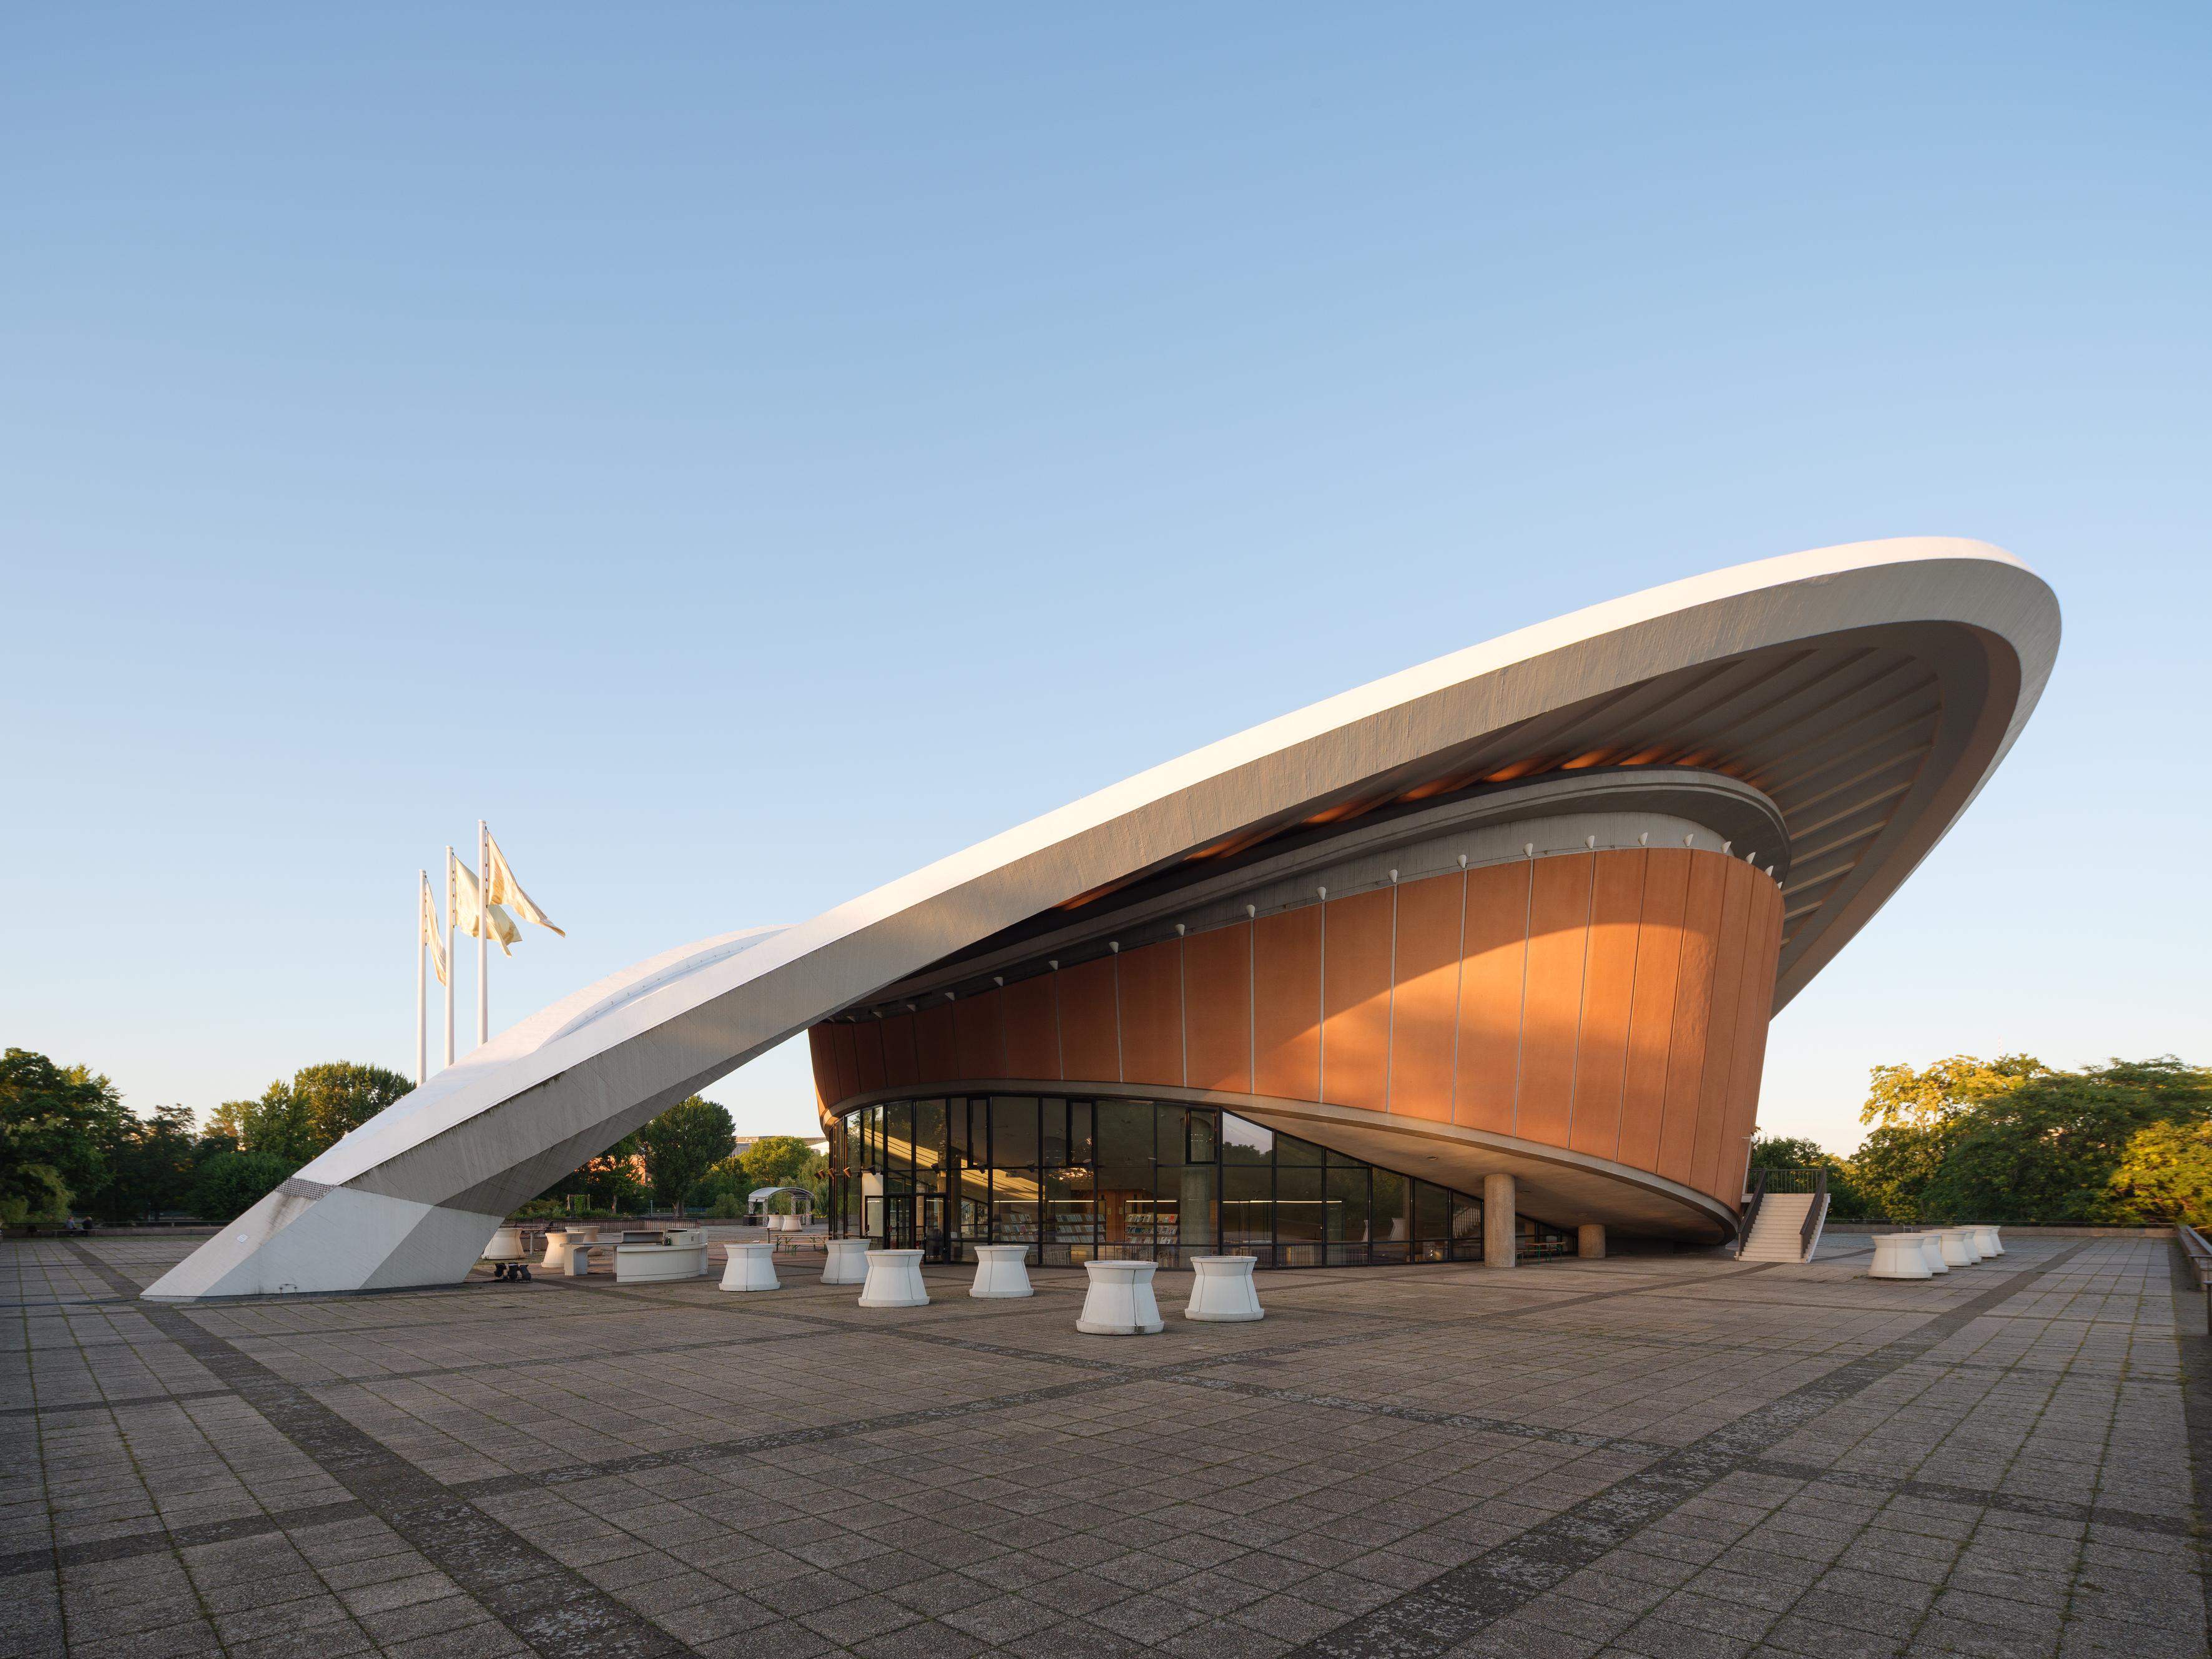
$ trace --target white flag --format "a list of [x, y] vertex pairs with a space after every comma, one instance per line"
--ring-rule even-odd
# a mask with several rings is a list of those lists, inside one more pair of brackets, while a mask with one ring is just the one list
[[[454, 927], [471, 939], [479, 937], [479, 884], [475, 873], [456, 857], [450, 863]], [[510, 945], [519, 939], [520, 931], [511, 916], [495, 904], [489, 907], [489, 938], [499, 945], [504, 955], [511, 956]]]
[[490, 899], [494, 906], [505, 905], [521, 919], [566, 937], [564, 933], [522, 890], [488, 829], [484, 836], [489, 851]]
[[443, 934], [438, 925], [434, 896], [425, 872], [422, 878], [420, 928], [421, 942], [430, 948], [431, 959], [438, 981], [443, 985], [448, 981], [448, 965]]

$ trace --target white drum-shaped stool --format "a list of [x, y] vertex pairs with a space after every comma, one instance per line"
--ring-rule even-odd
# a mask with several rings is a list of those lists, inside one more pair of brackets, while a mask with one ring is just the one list
[[725, 1273], [720, 1283], [720, 1290], [739, 1291], [776, 1291], [781, 1288], [775, 1269], [773, 1256], [775, 1247], [773, 1240], [729, 1243]]
[[521, 1228], [518, 1225], [501, 1225], [495, 1231], [482, 1254], [482, 1259], [495, 1261], [514, 1261], [526, 1260], [527, 1255], [521, 1243]]
[[868, 1277], [866, 1257], [870, 1246], [867, 1238], [831, 1238], [826, 1242], [824, 1263], [820, 1282], [829, 1285], [864, 1284]]
[[1258, 1297], [1254, 1276], [1256, 1259], [1250, 1256], [1194, 1256], [1188, 1259], [1194, 1273], [1192, 1293], [1183, 1316], [1188, 1320], [1211, 1322], [1235, 1322], [1257, 1321], [1266, 1316]]
[[1950, 1270], [1942, 1249], [1942, 1243], [1940, 1232], [1924, 1231], [1909, 1236], [1917, 1240], [1932, 1275], [1943, 1275]]
[[1940, 1230], [1941, 1248], [1947, 1264], [1954, 1267], [1974, 1265], [1981, 1259], [1972, 1244], [1972, 1229], [1953, 1227]]
[[2004, 1253], [1997, 1237], [1997, 1229], [1993, 1226], [1978, 1226], [1974, 1230], [1974, 1245], [1978, 1254], [1984, 1257], [2001, 1255]]
[[1157, 1262], [1127, 1261], [1085, 1262], [1088, 1286], [1085, 1302], [1077, 1324], [1078, 1332], [1092, 1334], [1127, 1335], [1159, 1333], [1164, 1328], [1153, 1292], [1152, 1281], [1157, 1270]]
[[969, 1296], [978, 1298], [1024, 1298], [1035, 1294], [1026, 1271], [1026, 1245], [1019, 1244], [974, 1245], [977, 1265]]
[[1869, 1276], [1874, 1279], [1926, 1279], [1933, 1277], [1917, 1235], [1895, 1234], [1875, 1236], [1875, 1257]]
[[920, 1270], [922, 1253], [920, 1249], [870, 1250], [866, 1251], [866, 1282], [857, 1304], [863, 1308], [903, 1308], [927, 1305], [929, 1299]]

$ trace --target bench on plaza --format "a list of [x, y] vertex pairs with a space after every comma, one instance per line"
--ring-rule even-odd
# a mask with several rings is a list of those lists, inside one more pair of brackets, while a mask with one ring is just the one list
[[708, 1246], [705, 1228], [627, 1233], [614, 1248], [616, 1278], [618, 1283], [658, 1282], [699, 1278], [707, 1274]]

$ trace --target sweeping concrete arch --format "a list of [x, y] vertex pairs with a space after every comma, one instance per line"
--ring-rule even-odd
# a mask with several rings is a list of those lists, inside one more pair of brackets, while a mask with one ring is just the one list
[[[1713, 809], [1784, 828], [1786, 841], [1758, 860], [1778, 884], [1771, 1010], [1785, 1005], [1886, 901], [1970, 802], [2016, 738], [2046, 682], [2059, 641], [2059, 611], [2049, 587], [2010, 554], [1971, 540], [1917, 538], [1827, 549], [1743, 565], [1610, 602], [1404, 671], [1192, 752], [937, 862], [796, 926], [721, 935], [639, 963], [508, 1030], [325, 1152], [149, 1290], [169, 1298], [436, 1285], [463, 1278], [502, 1216], [613, 1140], [794, 1034], [928, 987], [952, 992], [1051, 935], [1085, 947], [1141, 910], [1255, 861], [1273, 868], [1336, 837], [1352, 841], [1435, 807], [1580, 773], [1662, 785], [1661, 771], [1711, 778]], [[1730, 780], [1748, 786], [1738, 806], [1719, 800]]]

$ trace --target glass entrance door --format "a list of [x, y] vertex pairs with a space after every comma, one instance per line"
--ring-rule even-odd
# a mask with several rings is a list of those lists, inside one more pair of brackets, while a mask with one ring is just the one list
[[924, 1250], [926, 1261], [940, 1262], [951, 1260], [945, 1220], [945, 1201], [940, 1194], [921, 1194], [916, 1201], [921, 1212], [921, 1248]]

